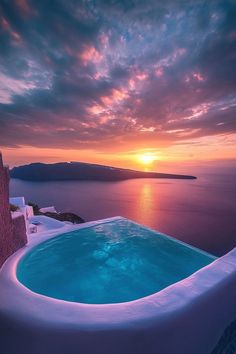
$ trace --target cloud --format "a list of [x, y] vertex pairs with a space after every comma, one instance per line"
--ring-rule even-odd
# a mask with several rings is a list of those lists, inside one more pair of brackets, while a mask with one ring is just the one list
[[134, 1], [58, 1], [15, 0], [11, 2], [4, 0], [1, 2], [0, 35], [0, 146], [13, 147], [28, 145], [37, 147], [66, 148], [91, 148], [112, 150], [115, 141], [120, 147], [150, 144], [155, 148], [176, 144], [181, 141], [200, 137], [236, 133], [236, 73], [235, 69], [236, 49], [236, 5], [234, 1], [223, 1], [217, 0], [213, 2], [198, 1]]

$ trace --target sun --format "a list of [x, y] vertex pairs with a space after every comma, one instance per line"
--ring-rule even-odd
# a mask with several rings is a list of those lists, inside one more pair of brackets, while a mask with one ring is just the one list
[[149, 165], [153, 163], [156, 159], [157, 158], [153, 155], [149, 154], [143, 154], [139, 156], [139, 161], [145, 165]]

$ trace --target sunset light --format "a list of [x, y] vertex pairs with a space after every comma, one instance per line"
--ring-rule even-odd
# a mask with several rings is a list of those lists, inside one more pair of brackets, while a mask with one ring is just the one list
[[[206, 4], [208, 17], [204, 26], [202, 22], [202, 9], [190, 2], [173, 1], [164, 5], [159, 1], [152, 1], [148, 4], [140, 2], [118, 1], [111, 5], [102, 2], [96, 6], [96, 12], [90, 2], [85, 6], [82, 2], [54, 1], [59, 7], [46, 3], [40, 6], [36, 0], [17, 0], [0, 7], [1, 50], [0, 59], [0, 148], [10, 166], [39, 161], [48, 163], [73, 160], [100, 163], [113, 166], [138, 168], [145, 165], [155, 167], [156, 156], [152, 155], [154, 149], [161, 152], [162, 162], [178, 161], [236, 159], [236, 149], [235, 110], [236, 106], [234, 44], [236, 39], [235, 21], [226, 25], [228, 16], [234, 13], [234, 6], [223, 6], [218, 0]], [[133, 151], [137, 151], [138, 158], [133, 158]]]
[[150, 165], [151, 164], [156, 160], [156, 156], [154, 155], [148, 154], [144, 154], [139, 156], [139, 160], [142, 164], [146, 165]]

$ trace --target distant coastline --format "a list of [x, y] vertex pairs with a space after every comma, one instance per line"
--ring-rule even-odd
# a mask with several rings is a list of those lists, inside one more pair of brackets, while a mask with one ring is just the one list
[[68, 180], [105, 181], [118, 181], [139, 178], [155, 178], [178, 179], [196, 179], [196, 177], [190, 175], [172, 174], [153, 172], [146, 172], [129, 169], [120, 168], [95, 164], [91, 164], [82, 162], [63, 162], [52, 164], [36, 163], [15, 167], [10, 170], [10, 177], [30, 181], [64, 181]]

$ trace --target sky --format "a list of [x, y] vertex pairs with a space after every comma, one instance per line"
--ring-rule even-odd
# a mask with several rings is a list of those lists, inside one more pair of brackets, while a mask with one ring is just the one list
[[236, 158], [236, 0], [230, 0], [188, 0], [148, 0], [91, 0], [83, 1], [51, 0], [1, 0], [0, 5], [0, 147], [7, 163], [11, 166], [33, 162], [80, 161], [93, 162], [123, 167], [161, 169], [174, 164], [191, 164], [210, 161], [230, 161]]

